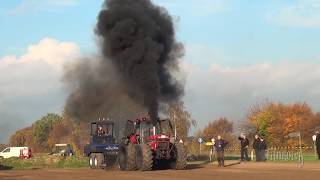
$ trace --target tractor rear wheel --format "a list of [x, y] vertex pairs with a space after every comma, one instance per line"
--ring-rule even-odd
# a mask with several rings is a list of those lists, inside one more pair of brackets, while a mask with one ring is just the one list
[[153, 157], [151, 148], [146, 144], [141, 144], [136, 146], [136, 156], [137, 168], [142, 171], [148, 171], [152, 170], [153, 166]]
[[89, 165], [91, 169], [95, 169], [96, 168], [96, 164], [95, 161], [96, 163], [96, 158], [95, 153], [91, 153], [89, 157]]
[[119, 161], [119, 165], [121, 170], [124, 171], [131, 171], [136, 170], [136, 149], [134, 144], [128, 144], [130, 145], [126, 145], [120, 146], [119, 151], [119, 157], [118, 155]]
[[172, 162], [171, 167], [174, 169], [179, 170], [183, 170], [187, 168], [187, 153], [184, 145], [180, 143], [176, 143], [178, 144], [175, 144], [175, 160]]

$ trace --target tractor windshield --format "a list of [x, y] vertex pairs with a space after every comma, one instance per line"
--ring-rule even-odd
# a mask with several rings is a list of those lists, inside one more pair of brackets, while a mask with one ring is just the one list
[[151, 123], [149, 122], [143, 122], [145, 123], [141, 123], [140, 126], [141, 130], [140, 128], [141, 133], [140, 131], [142, 137], [148, 137], [153, 134], [153, 128]]
[[[156, 127], [155, 126], [156, 131], [155, 134], [165, 134], [169, 136], [173, 136], [173, 129], [170, 120], [160, 120], [159, 122], [158, 120]], [[147, 137], [151, 135], [153, 135], [153, 126], [151, 122], [147, 121], [140, 123], [139, 129], [138, 127], [137, 130], [140, 133], [136, 133], [143, 137]], [[140, 132], [141, 130], [141, 134]]]
[[92, 123], [91, 128], [91, 133], [92, 135], [103, 136], [113, 136], [113, 128], [114, 124], [110, 123]]
[[164, 119], [166, 120], [159, 120], [157, 124], [158, 126], [158, 131], [157, 133], [165, 134], [169, 136], [173, 136], [174, 135], [173, 130], [172, 124], [171, 123], [169, 119]]

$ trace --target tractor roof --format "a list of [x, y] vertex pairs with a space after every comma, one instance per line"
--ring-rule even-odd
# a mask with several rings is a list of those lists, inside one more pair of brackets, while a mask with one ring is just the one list
[[90, 124], [104, 125], [114, 124], [114, 122], [112, 121], [107, 120], [103, 120], [101, 121], [93, 122]]
[[55, 146], [70, 146], [70, 144], [69, 144], [63, 143], [65, 144], [55, 144]]
[[138, 124], [144, 122], [151, 122], [151, 119], [147, 117], [140, 117], [142, 118], [138, 118], [134, 120], [127, 120], [133, 123], [137, 123]]

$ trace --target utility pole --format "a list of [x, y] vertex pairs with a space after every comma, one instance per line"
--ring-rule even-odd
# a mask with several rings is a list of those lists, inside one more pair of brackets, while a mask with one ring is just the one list
[[176, 141], [177, 139], [177, 131], [176, 118], [176, 113], [174, 110], [173, 114], [174, 124], [174, 137]]
[[203, 138], [199, 137], [201, 138], [198, 138], [199, 148], [199, 155], [201, 155], [202, 147], [202, 143], [204, 143], [204, 142]]
[[302, 150], [302, 142], [301, 137], [301, 133], [300, 131], [298, 135], [299, 139], [300, 153], [300, 160], [301, 166], [302, 168], [304, 164], [304, 160]]

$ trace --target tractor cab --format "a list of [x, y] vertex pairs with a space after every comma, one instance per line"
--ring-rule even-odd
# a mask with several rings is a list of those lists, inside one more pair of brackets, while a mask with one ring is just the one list
[[151, 118], [144, 117], [143, 118], [139, 118], [133, 121], [132, 120], [128, 120], [126, 127], [127, 133], [126, 133], [131, 142], [132, 143], [136, 144], [137, 143], [150, 143], [151, 141], [162, 140], [169, 140], [170, 137], [173, 133], [169, 130], [173, 129], [169, 120], [162, 120], [158, 119], [156, 124], [155, 127], [150, 119]]
[[92, 122], [91, 125], [91, 129], [90, 133], [91, 137], [91, 143], [94, 144], [106, 144], [115, 143], [114, 132], [114, 123], [110, 121], [99, 121], [97, 122]]
[[173, 133], [171, 133], [172, 127], [169, 119], [162, 120], [158, 119], [155, 125], [152, 123], [151, 119], [147, 117], [142, 117], [144, 118], [139, 118], [133, 121], [129, 120], [128, 121], [127, 130], [131, 129], [131, 131], [127, 137], [127, 139], [128, 143], [135, 144], [146, 144], [158, 155], [154, 158], [161, 159], [169, 159], [170, 157], [170, 149], [172, 148], [172, 144], [175, 142], [174, 137], [172, 137]]

